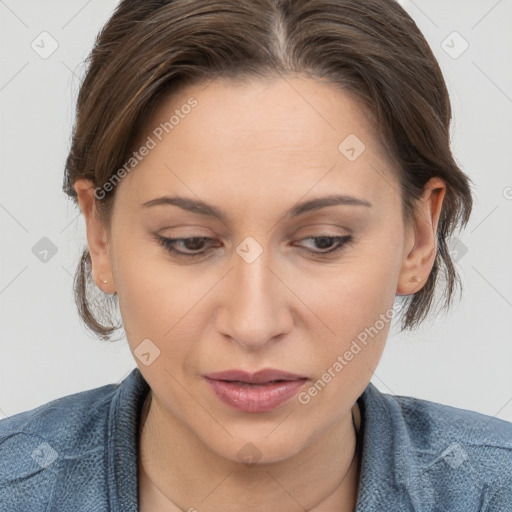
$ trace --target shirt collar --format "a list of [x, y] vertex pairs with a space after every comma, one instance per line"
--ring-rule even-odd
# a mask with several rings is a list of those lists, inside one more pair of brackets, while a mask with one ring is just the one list
[[106, 470], [109, 508], [112, 512], [138, 512], [138, 457], [139, 435], [139, 421], [144, 400], [150, 388], [138, 368], [134, 368], [130, 374], [120, 383], [118, 391], [114, 396], [110, 406], [106, 444], [107, 442], [107, 466]]
[[422, 510], [422, 503], [426, 503], [425, 487], [422, 483], [421, 472], [401, 407], [393, 397], [380, 391], [370, 382], [358, 400], [361, 411], [362, 423], [361, 432], [362, 436], [360, 478], [356, 512], [365, 512], [371, 510], [380, 510], [387, 506], [395, 510], [407, 510], [411, 511]]

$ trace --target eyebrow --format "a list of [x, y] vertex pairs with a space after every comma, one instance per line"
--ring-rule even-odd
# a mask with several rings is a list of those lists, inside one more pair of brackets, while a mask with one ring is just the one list
[[[163, 196], [147, 201], [140, 206], [145, 207], [149, 207], [161, 205], [173, 205], [194, 213], [206, 216], [214, 217], [223, 222], [227, 222], [228, 215], [221, 209], [205, 202], [181, 196]], [[289, 218], [293, 218], [308, 212], [315, 211], [326, 207], [338, 205], [354, 205], [358, 206], [373, 207], [372, 203], [366, 200], [347, 195], [330, 195], [306, 201], [297, 204], [286, 213]]]

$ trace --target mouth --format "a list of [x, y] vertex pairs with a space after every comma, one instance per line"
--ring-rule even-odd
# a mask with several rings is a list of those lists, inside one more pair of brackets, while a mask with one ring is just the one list
[[265, 369], [252, 373], [236, 369], [235, 369], [207, 374], [204, 377], [214, 380], [219, 380], [229, 382], [235, 382], [251, 384], [264, 384], [273, 383], [281, 381], [287, 381], [303, 379], [307, 379], [306, 376], [275, 369]]
[[253, 387], [261, 387], [268, 386], [277, 383], [291, 382], [289, 381], [293, 379], [285, 380], [274, 380], [266, 382], [256, 383], [248, 382], [237, 380], [229, 380], [215, 379], [211, 379], [214, 380], [218, 380], [222, 382], [230, 383], [235, 384], [242, 386]]
[[284, 404], [296, 394], [309, 379], [305, 376], [272, 369], [266, 369], [252, 374], [239, 370], [231, 370], [203, 375], [217, 398], [226, 405], [243, 412], [259, 413], [273, 410]]

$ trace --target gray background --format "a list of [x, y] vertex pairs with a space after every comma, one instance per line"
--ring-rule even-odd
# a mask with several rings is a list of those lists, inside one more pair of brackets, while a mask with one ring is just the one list
[[[123, 379], [136, 365], [125, 339], [111, 344], [91, 338], [81, 326], [72, 295], [73, 274], [82, 248], [86, 242], [84, 218], [61, 190], [65, 158], [68, 151], [75, 102], [85, 59], [97, 33], [118, 3], [112, 0], [0, 1], [1, 64], [0, 69], [0, 154], [0, 418], [35, 407], [56, 398]], [[462, 301], [456, 301], [450, 312], [429, 320], [415, 333], [399, 334], [395, 325], [390, 333], [387, 346], [372, 382], [385, 392], [415, 396], [512, 420], [512, 165], [512, 69], [510, 65], [512, 42], [512, 2], [505, 0], [413, 1], [401, 2], [425, 35], [439, 61], [449, 88], [455, 118], [452, 127], [453, 150], [457, 161], [476, 184], [476, 202], [471, 221], [452, 246], [464, 288]], [[43, 262], [36, 255], [42, 237], [49, 238], [57, 251]], [[49, 55], [53, 44], [59, 46]]]

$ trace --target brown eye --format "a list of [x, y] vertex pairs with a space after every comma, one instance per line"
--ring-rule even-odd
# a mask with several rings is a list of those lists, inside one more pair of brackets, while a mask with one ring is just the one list
[[[179, 256], [193, 257], [202, 255], [206, 252], [203, 249], [206, 241], [212, 241], [213, 239], [206, 237], [172, 238], [157, 236], [156, 238], [159, 243], [168, 251]], [[176, 249], [177, 245], [185, 249], [184, 250]], [[211, 246], [213, 244], [207, 244]]]
[[[157, 235], [155, 237], [158, 243], [164, 247], [167, 251], [177, 256], [192, 257], [205, 255], [208, 249], [204, 247], [212, 248], [214, 244], [212, 239], [208, 237], [170, 238]], [[309, 249], [302, 248], [306, 252], [315, 255], [331, 254], [340, 251], [346, 245], [352, 241], [352, 235], [340, 236], [321, 235], [314, 237], [307, 237], [300, 240], [312, 240], [317, 248]]]
[[[352, 235], [341, 236], [337, 236], [321, 235], [322, 236], [308, 237], [300, 240], [313, 240], [315, 244], [320, 250], [310, 249], [306, 249], [307, 252], [320, 255], [332, 253], [341, 250], [344, 246], [352, 241]], [[333, 246], [334, 244], [334, 248], [328, 248]]]

